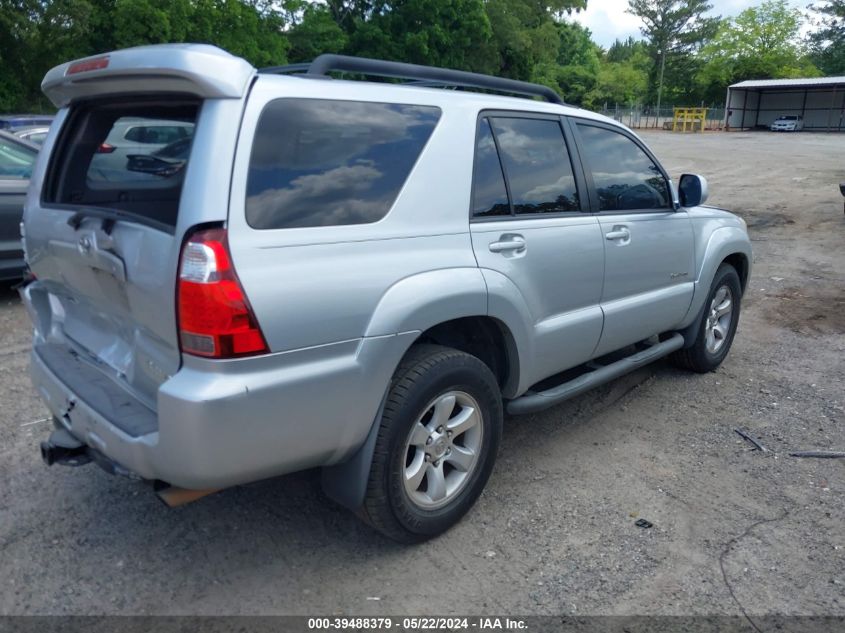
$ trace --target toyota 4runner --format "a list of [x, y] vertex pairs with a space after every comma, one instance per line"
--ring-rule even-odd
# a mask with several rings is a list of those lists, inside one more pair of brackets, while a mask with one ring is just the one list
[[[78, 465], [93, 461], [109, 471], [151, 481], [166, 502], [178, 505], [214, 490], [319, 466], [327, 494], [395, 540], [422, 541], [452, 526], [476, 501], [491, 473], [501, 437], [503, 414], [535, 413], [663, 356], [699, 373], [717, 368], [731, 348], [752, 258], [745, 222], [724, 210], [705, 206], [706, 180], [685, 174], [676, 188], [653, 154], [632, 131], [598, 114], [567, 106], [547, 87], [464, 72], [330, 55], [307, 65], [259, 70], [217, 48], [203, 45], [159, 45], [125, 50], [60, 65], [47, 73], [42, 88], [59, 110], [34, 170], [22, 230], [31, 278], [21, 292], [35, 329], [32, 353], [33, 383], [54, 416], [55, 430], [40, 448], [45, 462]], [[121, 157], [112, 152], [113, 129], [134, 137]], [[392, 78], [390, 83], [337, 79], [339, 73]]]

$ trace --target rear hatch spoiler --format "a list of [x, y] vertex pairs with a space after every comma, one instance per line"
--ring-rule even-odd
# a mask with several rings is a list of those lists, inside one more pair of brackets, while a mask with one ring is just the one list
[[249, 63], [214, 46], [199, 44], [164, 44], [131, 48], [69, 62], [55, 67], [48, 72], [42, 83], [42, 90], [57, 108], [64, 107], [74, 100], [86, 97], [133, 93], [185, 93], [207, 98], [243, 98], [256, 71]]

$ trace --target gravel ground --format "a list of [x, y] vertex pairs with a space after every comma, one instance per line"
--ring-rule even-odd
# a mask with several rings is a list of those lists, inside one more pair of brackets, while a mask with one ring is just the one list
[[[842, 135], [744, 133], [688, 135], [655, 132], [644, 136], [676, 179], [684, 170], [705, 174], [711, 183], [711, 203], [734, 209], [749, 222], [756, 262], [733, 351], [718, 372], [700, 377], [658, 364], [541, 414], [507, 420], [503, 447], [495, 472], [477, 506], [454, 530], [424, 546], [403, 547], [385, 541], [321, 495], [317, 473], [309, 472], [228, 490], [179, 509], [166, 509], [143, 484], [108, 476], [94, 466], [76, 469], [43, 466], [36, 446], [50, 428], [27, 375], [29, 323], [13, 290], [0, 286], [0, 556], [0, 614], [482, 614], [742, 614], [845, 615], [845, 460], [795, 459], [787, 452], [798, 449], [845, 449], [845, 219], [837, 184], [845, 178]], [[733, 431], [745, 427], [770, 450], [757, 453]], [[653, 522], [651, 530], [634, 527], [637, 517]]]

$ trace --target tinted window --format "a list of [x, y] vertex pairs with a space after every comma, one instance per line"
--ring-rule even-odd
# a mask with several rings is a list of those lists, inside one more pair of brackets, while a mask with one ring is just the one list
[[5, 139], [0, 139], [0, 179], [24, 180], [30, 178], [33, 165], [35, 161], [37, 153], [26, 147]]
[[583, 141], [583, 151], [598, 193], [601, 211], [614, 211], [648, 209], [666, 209], [670, 207], [668, 183], [657, 166], [641, 148], [625, 135], [607, 129], [589, 125], [577, 124]]
[[279, 99], [267, 105], [259, 121], [252, 150], [247, 186], [246, 219], [253, 228], [266, 229], [373, 223], [387, 214], [439, 119], [440, 108], [393, 104], [301, 99]]
[[[169, 178], [179, 175], [186, 166], [194, 126], [192, 122], [171, 122], [167, 125], [157, 125], [161, 121], [154, 117], [121, 117], [114, 121], [103, 143], [95, 152], [91, 160], [87, 176], [87, 182], [90, 187], [112, 186], [118, 183], [147, 182], [161, 184]], [[185, 151], [178, 155], [162, 154], [169, 144], [186, 140]], [[121, 130], [125, 130], [124, 138], [133, 143], [129, 145], [119, 139]], [[138, 148], [134, 143], [156, 146]]]
[[514, 212], [518, 214], [578, 211], [580, 206], [571, 164], [560, 124], [554, 120], [515, 118], [492, 118], [491, 124], [497, 140], [512, 199]]
[[179, 137], [192, 136], [200, 104], [199, 100], [170, 98], [159, 102], [156, 97], [82, 103], [72, 107], [50, 164], [44, 192], [45, 202], [116, 209], [156, 223], [172, 226], [176, 224], [183, 179], [189, 158], [190, 142], [181, 148], [186, 151], [156, 154], [168, 145], [160, 144], [139, 145], [124, 139], [128, 129], [176, 130]]
[[510, 215], [510, 207], [506, 187], [498, 154], [488, 119], [483, 119], [478, 126], [474, 164], [473, 191], [473, 215], [477, 217]]

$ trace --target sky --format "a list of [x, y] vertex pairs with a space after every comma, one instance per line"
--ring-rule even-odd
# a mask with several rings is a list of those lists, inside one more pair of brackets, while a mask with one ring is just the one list
[[[628, 0], [588, 0], [586, 10], [573, 15], [574, 19], [591, 30], [593, 35], [593, 40], [605, 48], [609, 47], [616, 38], [624, 39], [629, 36], [642, 37], [639, 30], [640, 20], [636, 17], [627, 13]], [[712, 13], [723, 17], [734, 16], [746, 8], [760, 3], [761, 0], [709, 0], [714, 7]], [[798, 8], [804, 8], [808, 0], [790, 0], [790, 4]]]

